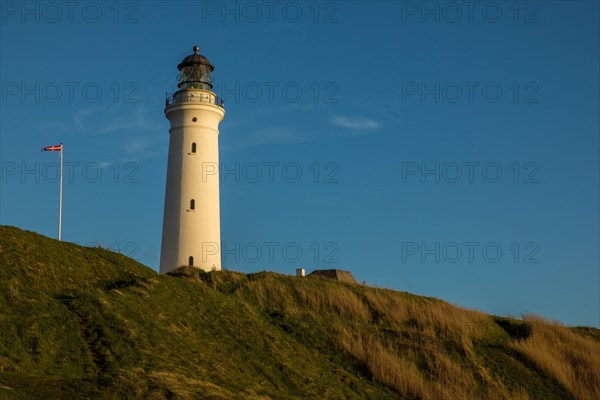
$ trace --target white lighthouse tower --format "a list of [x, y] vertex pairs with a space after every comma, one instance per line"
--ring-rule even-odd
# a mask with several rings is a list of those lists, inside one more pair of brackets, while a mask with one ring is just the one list
[[207, 58], [199, 54], [199, 47], [195, 46], [192, 54], [184, 58], [177, 67], [180, 71], [178, 89], [175, 93], [167, 96], [164, 112], [170, 123], [170, 135], [160, 265], [160, 273], [166, 273], [184, 265], [201, 268], [207, 271], [221, 269], [220, 232], [218, 127], [225, 114], [223, 101], [212, 92], [211, 73], [214, 68]]

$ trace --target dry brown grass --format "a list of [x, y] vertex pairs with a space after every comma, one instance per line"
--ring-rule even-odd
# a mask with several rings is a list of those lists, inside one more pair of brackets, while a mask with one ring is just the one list
[[368, 308], [359, 297], [359, 296], [345, 286], [339, 285], [328, 285], [324, 287], [318, 287], [306, 285], [295, 286], [295, 293], [303, 304], [312, 312], [333, 314], [341, 318], [360, 323], [367, 323], [370, 318], [370, 313]]
[[340, 348], [364, 365], [373, 379], [392, 389], [404, 397], [427, 400], [452, 399], [529, 399], [525, 389], [510, 390], [487, 370], [475, 354], [473, 341], [486, 337], [491, 331], [499, 329], [489, 316], [479, 312], [462, 309], [438, 300], [422, 298], [387, 290], [375, 289], [305, 279], [298, 284], [292, 281], [275, 281], [268, 279], [249, 281], [246, 288], [258, 304], [265, 307], [274, 307], [289, 316], [312, 318], [316, 315], [325, 317], [329, 328], [337, 332], [337, 341]]
[[[422, 299], [404, 298], [393, 292], [368, 290], [365, 294], [365, 300], [378, 316], [383, 330], [377, 330], [366, 333], [358, 329], [349, 329], [343, 324], [336, 326], [342, 348], [364, 363], [372, 377], [406, 397], [426, 400], [449, 399], [529, 399], [524, 390], [509, 391], [503, 383], [492, 377], [477, 358], [473, 349], [473, 340], [486, 334], [493, 326], [488, 316], [478, 312], [461, 309], [434, 299]], [[389, 332], [395, 332], [396, 336], [390, 337]]]
[[538, 316], [529, 315], [524, 318], [526, 322], [531, 323], [533, 330], [532, 334], [528, 339], [513, 343], [512, 346], [533, 361], [539, 368], [552, 376], [557, 380], [579, 399], [600, 399], [600, 344], [592, 339], [577, 334], [557, 322], [549, 322]]
[[280, 311], [284, 316], [319, 324], [324, 324], [336, 334], [338, 347], [361, 363], [373, 379], [392, 389], [403, 397], [426, 400], [451, 399], [529, 399], [525, 382], [508, 386], [496, 372], [487, 365], [475, 348], [475, 343], [497, 341], [520, 353], [534, 362], [539, 370], [552, 377], [577, 398], [586, 400], [600, 398], [600, 344], [592, 339], [580, 335], [558, 324], [550, 323], [536, 317], [527, 317], [525, 322], [533, 325], [533, 335], [522, 341], [513, 340], [497, 325], [492, 317], [481, 312], [463, 309], [436, 299], [419, 297], [404, 293], [312, 279], [284, 279], [268, 277], [257, 279], [251, 279], [243, 285], [243, 296], [251, 296], [254, 303], [268, 310]]
[[339, 334], [340, 346], [345, 350], [364, 363], [373, 377], [383, 383], [392, 387], [399, 392], [411, 397], [420, 397], [426, 390], [426, 382], [421, 373], [412, 362], [409, 362], [405, 359], [397, 356], [381, 345], [381, 344], [374, 336], [362, 334], [344, 327], [339, 327]]

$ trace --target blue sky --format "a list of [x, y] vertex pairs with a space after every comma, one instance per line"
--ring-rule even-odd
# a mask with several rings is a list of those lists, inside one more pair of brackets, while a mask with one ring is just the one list
[[215, 66], [215, 90], [225, 100], [226, 116], [220, 127], [222, 241], [227, 251], [222, 262], [229, 269], [250, 272], [268, 270], [292, 274], [295, 268], [347, 268], [368, 284], [437, 297], [459, 305], [501, 315], [537, 314], [569, 324], [600, 326], [599, 219], [599, 6], [597, 2], [466, 2], [135, 2], [30, 3], [1, 2], [0, 69], [2, 88], [0, 134], [2, 172], [0, 222], [56, 237], [58, 194], [56, 179], [57, 153], [39, 153], [42, 147], [65, 142], [65, 168], [63, 240], [118, 249], [157, 270], [159, 260], [168, 142], [168, 123], [163, 114], [165, 93], [176, 85], [177, 65], [196, 43]]

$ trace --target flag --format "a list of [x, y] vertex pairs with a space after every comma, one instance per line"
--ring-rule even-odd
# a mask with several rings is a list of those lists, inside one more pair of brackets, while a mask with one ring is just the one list
[[58, 144], [60, 145], [49, 146], [42, 148], [41, 152], [42, 151], [62, 151], [62, 143]]

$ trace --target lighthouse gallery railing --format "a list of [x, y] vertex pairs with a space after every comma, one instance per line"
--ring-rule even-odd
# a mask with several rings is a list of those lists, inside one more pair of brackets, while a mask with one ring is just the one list
[[202, 103], [213, 104], [219, 107], [224, 108], [224, 102], [222, 99], [215, 95], [200, 93], [181, 92], [177, 92], [166, 96], [166, 106], [182, 103]]

